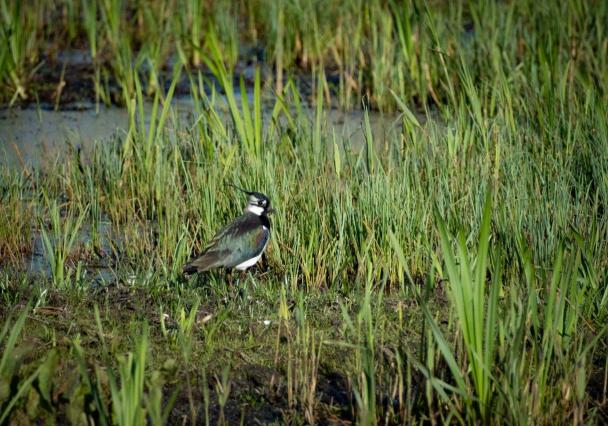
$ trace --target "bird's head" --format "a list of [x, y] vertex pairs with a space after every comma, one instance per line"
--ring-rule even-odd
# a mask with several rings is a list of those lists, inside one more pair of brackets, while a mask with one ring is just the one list
[[249, 191], [243, 189], [234, 185], [230, 185], [249, 195], [247, 206], [245, 207], [245, 211], [255, 214], [259, 216], [263, 214], [266, 215], [273, 213], [275, 210], [271, 206], [270, 199], [266, 195], [259, 192]]

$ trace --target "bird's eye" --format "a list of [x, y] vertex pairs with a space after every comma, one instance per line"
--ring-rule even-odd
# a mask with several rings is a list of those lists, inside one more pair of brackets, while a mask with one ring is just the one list
[[259, 202], [258, 200], [258, 206], [263, 207], [265, 205], [265, 201], [264, 200], [260, 200]]

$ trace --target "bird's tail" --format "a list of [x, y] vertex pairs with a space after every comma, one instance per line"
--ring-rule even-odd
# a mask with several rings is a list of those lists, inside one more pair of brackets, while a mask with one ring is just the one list
[[182, 270], [183, 274], [188, 275], [198, 272], [198, 268], [194, 265], [191, 263], [184, 265]]

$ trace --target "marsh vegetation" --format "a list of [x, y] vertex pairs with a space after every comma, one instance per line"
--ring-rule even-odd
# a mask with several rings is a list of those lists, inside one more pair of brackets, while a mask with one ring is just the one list
[[[608, 421], [608, 219], [608, 2], [476, 2], [260, 0], [242, 1], [0, 0], [0, 99], [7, 107], [60, 108], [85, 100], [95, 109], [121, 106], [127, 113], [126, 128], [82, 151], [74, 144], [34, 165], [19, 161], [3, 162], [0, 173], [0, 424], [54, 423], [93, 424], [403, 424], [413, 423], [600, 424]], [[275, 207], [272, 240], [261, 265], [228, 287], [223, 270], [188, 279], [181, 275], [182, 265], [203, 248], [216, 229], [241, 211], [245, 199], [225, 183], [265, 192]], [[362, 145], [355, 147], [326, 120], [332, 109], [361, 109]], [[371, 113], [390, 115], [397, 130], [393, 136], [379, 139], [372, 130]], [[177, 114], [174, 97], [191, 96], [191, 114]], [[85, 57], [78, 66], [66, 58], [68, 51]], [[32, 271], [33, 258], [43, 257], [45, 267]]]

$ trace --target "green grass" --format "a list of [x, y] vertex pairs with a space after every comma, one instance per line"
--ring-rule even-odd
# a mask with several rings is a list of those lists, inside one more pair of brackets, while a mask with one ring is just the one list
[[[0, 170], [0, 348], [0, 422], [67, 421], [77, 424], [249, 423], [310, 424], [344, 420], [368, 425], [414, 423], [602, 424], [608, 418], [608, 276], [608, 144], [605, 3], [548, 5], [524, 1], [507, 3], [337, 2], [294, 1], [246, 3], [241, 10], [224, 3], [154, 1], [148, 10], [120, 1], [50, 3], [40, 0], [36, 14], [9, 1], [2, 2], [2, 37], [11, 42], [0, 52], [0, 80], [7, 102], [33, 93], [35, 86], [27, 86], [52, 16], [57, 21], [51, 42], [63, 47], [85, 40], [94, 62], [92, 71], [100, 100], [109, 99], [99, 76], [112, 73], [129, 116], [127, 131], [96, 145], [89, 156], [69, 152], [30, 171], [15, 165]], [[267, 193], [276, 209], [271, 243], [262, 266], [228, 286], [222, 271], [187, 280], [180, 273], [182, 265], [207, 242], [217, 228], [240, 212], [245, 200], [228, 183]], [[375, 140], [367, 110], [360, 121], [366, 144], [356, 151], [326, 123], [329, 105], [358, 106], [364, 96], [364, 106], [396, 111], [399, 138]], [[269, 78], [262, 63], [256, 68], [252, 92], [234, 72], [241, 47], [249, 42], [266, 47], [274, 72]], [[171, 102], [182, 75], [191, 85], [193, 117], [178, 114]], [[28, 273], [35, 238], [40, 240], [50, 273]], [[292, 76], [303, 70], [310, 73], [312, 109]], [[95, 279], [95, 264], [110, 270], [111, 281]], [[206, 68], [220, 85], [208, 92]], [[17, 21], [36, 32], [9, 32]], [[170, 54], [179, 61], [166, 70]], [[412, 112], [420, 110], [428, 117], [425, 122]], [[38, 41], [26, 44], [24, 34]]]
[[[94, 82], [97, 101], [111, 102], [111, 97], [105, 79], [111, 80], [132, 96], [134, 92], [128, 70], [132, 60], [146, 62], [146, 93], [151, 97], [159, 87], [158, 78], [178, 58], [194, 70], [202, 68], [217, 49], [229, 69], [252, 58], [251, 47], [263, 49], [263, 64], [270, 73], [268, 84], [281, 94], [286, 78], [303, 73], [313, 77], [324, 70], [332, 77], [331, 85], [325, 86], [325, 96], [335, 105], [347, 108], [360, 107], [362, 97], [374, 107], [386, 111], [394, 111], [398, 105], [391, 93], [420, 107], [433, 103], [441, 108], [459, 101], [455, 97], [464, 83], [454, 71], [462, 61], [474, 80], [490, 83], [498, 77], [506, 79], [513, 89], [528, 85], [538, 86], [544, 96], [550, 96], [554, 88], [569, 89], [574, 83], [593, 88], [605, 97], [607, 86], [605, 70], [607, 53], [604, 30], [608, 7], [600, 0], [581, 3], [573, 0], [560, 5], [543, 6], [528, 0], [508, 2], [454, 2], [333, 0], [250, 0], [236, 4], [230, 0], [204, 1], [155, 0], [146, 3], [117, 0], [39, 0], [25, 3], [15, 0], [3, 0], [0, 4], [0, 84], [3, 89], [0, 102], [32, 101], [45, 84], [35, 79], [41, 65], [53, 65], [56, 50], [69, 47], [88, 51], [91, 56], [90, 72]], [[563, 22], [563, 31], [555, 31], [554, 22]], [[127, 103], [127, 98], [118, 96], [113, 101]]]

